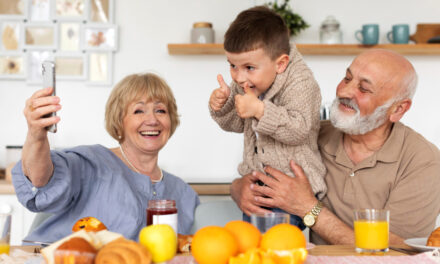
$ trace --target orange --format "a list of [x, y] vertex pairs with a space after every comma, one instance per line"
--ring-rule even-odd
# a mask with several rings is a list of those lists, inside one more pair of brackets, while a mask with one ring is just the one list
[[305, 237], [299, 228], [293, 225], [289, 224], [279, 224], [272, 227], [263, 234], [261, 239], [260, 248], [264, 250], [270, 249], [275, 250], [289, 250], [297, 248], [306, 248], [306, 241]]
[[269, 249], [266, 254], [274, 263], [279, 264], [302, 264], [306, 260], [307, 254], [307, 250], [304, 248], [295, 248], [297, 249], [285, 250], [273, 250]]
[[231, 221], [225, 225], [225, 229], [231, 232], [237, 241], [238, 245], [238, 249], [239, 253], [243, 253], [253, 248], [257, 248], [259, 245], [261, 237], [261, 233], [256, 227], [249, 223], [241, 220]]
[[236, 241], [233, 235], [229, 231], [222, 227], [216, 226], [207, 226], [200, 229], [194, 234], [191, 246], [191, 252], [198, 264], [224, 264], [228, 263], [229, 258], [236, 255], [238, 252], [238, 246]]
[[249, 250], [245, 253], [242, 253], [235, 257], [231, 257], [229, 261], [229, 264], [261, 264], [261, 258], [259, 253], [259, 249], [254, 248]]

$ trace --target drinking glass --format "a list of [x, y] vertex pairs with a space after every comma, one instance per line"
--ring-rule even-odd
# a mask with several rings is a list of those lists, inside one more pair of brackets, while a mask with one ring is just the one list
[[354, 225], [355, 241], [356, 251], [359, 253], [371, 253], [386, 252], [388, 251], [389, 235], [389, 220], [390, 214], [389, 210], [377, 209], [360, 209], [354, 211]]
[[0, 254], [9, 254], [10, 244], [10, 240], [11, 220], [11, 214], [6, 214], [0, 213]]
[[258, 228], [262, 234], [263, 233], [264, 233], [273, 226], [283, 223], [290, 223], [290, 215], [286, 213], [280, 213], [275, 213], [253, 214], [251, 214], [251, 224]]

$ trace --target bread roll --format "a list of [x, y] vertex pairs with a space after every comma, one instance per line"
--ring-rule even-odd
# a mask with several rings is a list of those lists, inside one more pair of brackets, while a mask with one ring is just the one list
[[193, 236], [194, 235], [186, 235], [178, 234], [178, 253], [190, 253], [191, 251], [191, 244]]
[[94, 263], [98, 264], [150, 264], [152, 260], [151, 253], [140, 244], [130, 240], [123, 238], [119, 238], [107, 244], [99, 250]]
[[433, 231], [428, 238], [427, 242], [427, 246], [438, 247], [440, 247], [440, 227], [439, 227]]
[[96, 254], [96, 250], [88, 241], [83, 238], [79, 237], [74, 237], [62, 243], [55, 251], [54, 254], [55, 264], [68, 264], [72, 263], [79, 264], [93, 264]]

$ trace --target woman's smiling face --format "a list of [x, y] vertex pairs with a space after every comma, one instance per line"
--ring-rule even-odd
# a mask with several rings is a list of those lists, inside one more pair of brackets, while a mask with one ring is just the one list
[[128, 148], [132, 148], [133, 151], [139, 151], [147, 154], [157, 154], [162, 147], [166, 144], [170, 136], [171, 121], [166, 104], [156, 100], [150, 100], [142, 99], [133, 102], [128, 105], [126, 114], [123, 119], [124, 141], [124, 145]]

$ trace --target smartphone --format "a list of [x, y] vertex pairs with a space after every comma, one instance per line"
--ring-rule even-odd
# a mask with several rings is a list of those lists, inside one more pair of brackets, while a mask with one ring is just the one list
[[[52, 87], [53, 87], [52, 97], [56, 95], [55, 70], [55, 63], [52, 61], [44, 61], [42, 65], [43, 86], [43, 88]], [[46, 128], [49, 132], [56, 133], [57, 129], [57, 124], [54, 124], [47, 127]], [[53, 112], [49, 114], [43, 117], [47, 117], [56, 116], [56, 112]]]

